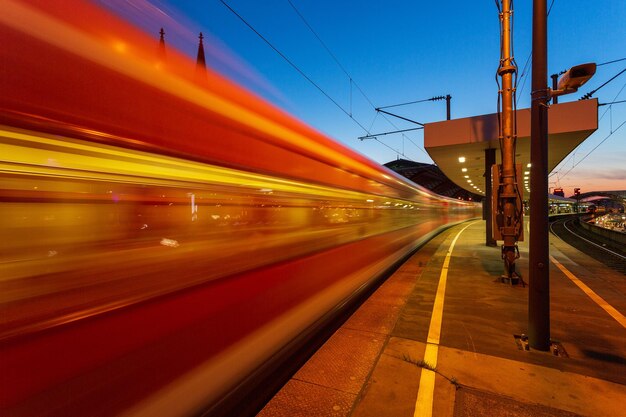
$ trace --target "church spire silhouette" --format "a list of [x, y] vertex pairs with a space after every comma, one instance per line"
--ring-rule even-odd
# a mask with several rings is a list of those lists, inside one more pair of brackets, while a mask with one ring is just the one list
[[204, 37], [201, 31], [199, 37], [199, 41], [197, 57], [196, 66], [196, 81], [203, 83], [207, 83], [206, 70], [206, 64], [204, 48], [203, 41]]
[[164, 38], [165, 32], [163, 28], [161, 28], [159, 32], [160, 36], [159, 42], [158, 53], [158, 57], [160, 61], [164, 62], [166, 59], [165, 39]]

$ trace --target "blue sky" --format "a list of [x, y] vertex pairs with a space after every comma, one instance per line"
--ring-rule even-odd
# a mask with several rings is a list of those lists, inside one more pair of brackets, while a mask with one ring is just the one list
[[[456, 118], [496, 112], [497, 93], [495, 74], [499, 57], [499, 25], [497, 8], [493, 0], [472, 1], [452, 0], [444, 2], [424, 1], [224, 0], [335, 101], [338, 107], [275, 52], [220, 1], [129, 0], [122, 2], [101, 1], [134, 11], [130, 14], [135, 22], [156, 33], [161, 25], [165, 27], [167, 43], [195, 57], [198, 31], [204, 32], [208, 64], [311, 126], [381, 164], [400, 157], [422, 162], [432, 162], [423, 149], [422, 131], [378, 137], [382, 142], [357, 140], [367, 132], [359, 124], [373, 133], [415, 127], [405, 122], [377, 114], [373, 108], [448, 94], [452, 95], [452, 117]], [[626, 0], [555, 0], [549, 18], [548, 70], [550, 74], [580, 63], [591, 62], [602, 63], [626, 57]], [[600, 128], [552, 173], [550, 187], [561, 186], [569, 193], [574, 186], [584, 190], [626, 189], [626, 126], [619, 127], [626, 119], [626, 103], [599, 108]], [[530, 107], [530, 62], [524, 74], [524, 67], [530, 54], [532, 1], [514, 2], [514, 53], [519, 69], [518, 108]], [[420, 103], [391, 110], [421, 123], [445, 119], [445, 101]], [[561, 98], [561, 102], [576, 100], [585, 93], [596, 88], [626, 67], [625, 61], [599, 66], [595, 77], [577, 93]], [[626, 72], [594, 94], [602, 103], [626, 99], [626, 76]], [[300, 17], [294, 6], [341, 64], [336, 62]]]

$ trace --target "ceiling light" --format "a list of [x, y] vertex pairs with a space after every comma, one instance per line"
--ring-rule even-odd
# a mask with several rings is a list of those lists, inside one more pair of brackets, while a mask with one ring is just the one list
[[528, 163], [527, 166], [529, 169], [531, 167], [531, 163]]
[[469, 176], [468, 175], [464, 175], [464, 178], [469, 178]]
[[467, 168], [462, 168], [462, 172], [467, 172]]
[[462, 156], [463, 157], [459, 157], [458, 160], [460, 163], [464, 163], [466, 159], [466, 158]]

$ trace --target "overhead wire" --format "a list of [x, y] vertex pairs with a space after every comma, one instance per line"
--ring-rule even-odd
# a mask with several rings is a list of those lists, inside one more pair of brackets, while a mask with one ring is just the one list
[[[518, 67], [515, 58], [514, 39], [513, 34], [515, 33], [514, 28], [514, 20], [512, 17], [511, 28], [511, 58], [510, 63], [514, 68], [513, 95], [512, 99], [513, 109], [513, 137], [514, 149], [516, 148], [518, 136], [517, 113], [517, 96], [518, 74]], [[519, 198], [519, 202], [523, 201], [523, 197], [521, 194], [521, 187], [516, 186], [515, 190]], [[523, 216], [523, 206], [516, 206], [516, 212], [517, 210], [520, 220]], [[514, 169], [514, 175], [515, 183], [518, 184], [521, 179], [516, 175], [518, 174], [517, 169]], [[514, 0], [511, 0], [511, 13], [514, 9]], [[514, 165], [515, 163], [515, 152], [514, 154]]]
[[562, 178], [564, 177], [575, 168], [600, 146], [609, 138], [623, 126], [626, 124], [626, 120], [624, 120], [616, 129], [611, 131], [605, 138], [592, 149], [582, 158], [577, 162], [564, 174], [559, 178]]
[[[626, 123], [626, 120], [614, 130], [597, 145], [582, 158], [571, 167], [562, 177], [566, 176], [570, 172], [602, 144], [614, 133]], [[526, 84], [527, 74], [527, 69], [528, 65], [531, 61], [532, 53], [531, 49], [522, 71], [519, 77], [524, 79], [522, 86], [517, 97], [520, 97]], [[614, 101], [619, 95], [626, 85], [626, 83], [615, 97], [612, 103], [605, 103], [608, 107], [599, 119], [600, 122], [606, 113], [611, 109], [613, 104], [618, 104]], [[626, 68], [593, 91], [591, 94], [596, 92], [610, 82], [626, 71]], [[626, 60], [626, 58], [622, 58], [613, 60], [602, 63], [596, 65], [596, 67], [620, 62]], [[547, 13], [548, 17], [556, 0], [552, 0]], [[575, 155], [573, 153], [562, 163], [564, 164]], [[560, 171], [555, 171], [549, 175], [551, 176], [560, 173]], [[495, 1], [498, 6], [499, 11], [500, 9], [498, 0]], [[515, 104], [517, 104], [517, 99], [516, 97]]]
[[610, 106], [614, 104], [626, 103], [626, 100], [619, 100], [621, 101], [616, 101], [605, 103], [599, 103], [598, 106], [604, 106], [608, 105]]
[[[555, 175], [560, 178], [564, 177], [589, 156], [593, 152], [626, 123], [624, 120], [616, 129], [611, 131], [606, 137], [577, 162], [563, 175], [559, 175], [560, 171], [553, 172], [550, 176]], [[532, 49], [523, 68], [520, 78], [524, 78], [524, 82], [520, 91], [520, 97], [526, 83], [527, 75], [526, 71], [532, 55]], [[615, 97], [612, 103], [605, 103], [610, 106], [605, 111], [599, 120], [603, 118], [607, 111], [611, 108], [612, 104], [616, 104], [623, 101], [614, 101], [619, 95], [626, 85], [626, 83]], [[619, 73], [608, 81], [603, 84], [592, 92], [595, 92], [626, 71], [625, 69]], [[597, 66], [605, 65], [626, 60], [626, 58], [618, 59], [599, 64]], [[556, 0], [552, 0], [547, 13], [548, 17]], [[499, 11], [501, 12], [500, 6], [498, 0], [496, 2]], [[515, 85], [517, 85], [517, 73], [516, 76], [516, 81]], [[498, 99], [498, 110], [500, 106]], [[515, 104], [517, 104], [517, 99], [515, 99]], [[498, 118], [500, 115], [498, 111]], [[500, 89], [499, 82], [498, 84]]]
[[367, 132], [366, 128], [360, 124], [357, 120], [352, 118], [349, 112], [345, 109], [314, 81], [309, 77], [266, 38], [259, 32], [227, 3], [225, 0], [220, 0], [225, 6], [258, 36], [269, 46], [282, 58], [289, 64], [302, 76], [314, 86], [335, 105], [358, 124], [362, 128]]
[[[565, 166], [568, 162], [574, 158], [578, 148], [583, 144], [581, 143], [558, 165], [561, 166]], [[602, 114], [598, 119], [598, 123], [603, 120], [606, 114], [612, 109], [612, 105], [617, 103], [606, 103], [608, 106]], [[615, 102], [622, 92], [626, 87], [626, 82], [624, 84], [611, 101]], [[553, 176], [560, 171], [555, 171], [548, 176]]]
[[[611, 101], [613, 102], [617, 101], [616, 100], [622, 92], [626, 87], [626, 81], [621, 88]], [[613, 103], [605, 103], [609, 105], [607, 108], [600, 117], [599, 120], [600, 121], [602, 120], [608, 111], [612, 108], [612, 104], [615, 104]]]
[[383, 109], [396, 107], [413, 104], [429, 101], [433, 101], [430, 97], [429, 99], [425, 99], [419, 100], [403, 103], [392, 105], [384, 106], [376, 108], [378, 109]]
[[[350, 81], [358, 90], [374, 110], [378, 110], [375, 106], [372, 101], [359, 85], [340, 62], [334, 53], [330, 49], [313, 28], [308, 22], [302, 13], [296, 7], [291, 0], [287, 0], [289, 4], [307, 27], [313, 34], [332, 58], [343, 72], [348, 77]], [[402, 133], [402, 137], [410, 141], [421, 151], [429, 157], [428, 153], [421, 147], [415, 144], [409, 137]], [[398, 126], [390, 120], [387, 116], [383, 114], [383, 118], [392, 126], [396, 129], [400, 130]], [[397, 152], [406, 157], [405, 153]], [[405, 103], [409, 105], [413, 103]], [[374, 139], [379, 142], [379, 139]], [[395, 107], [393, 106], [386, 106], [389, 107]]]
[[287, 0], [290, 5], [298, 15], [303, 22], [318, 40], [344, 73], [348, 77], [363, 96], [369, 103], [372, 107], [376, 107], [374, 105], [367, 95], [355, 81], [338, 59], [317, 33], [308, 22], [302, 14], [296, 7], [291, 0]]
[[524, 78], [523, 79], [523, 82], [520, 91], [520, 93], [517, 97], [521, 96], [526, 84], [526, 80], [528, 79], [526, 71], [532, 55], [532, 50], [531, 52], [528, 56], [521, 73], [520, 75], [520, 79]]
[[615, 79], [620, 75], [625, 72], [626, 72], [626, 68], [624, 68], [624, 69], [607, 81], [595, 89], [584, 95], [581, 99], [586, 99], [590, 97], [594, 94], [599, 90]]
[[[250, 29], [293, 68], [337, 107], [360, 127], [367, 133], [370, 134], [369, 130], [353, 117], [352, 112], [347, 110], [334, 99], [322, 88], [284, 54], [257, 30], [241, 15], [235, 10], [224, 0], [220, 0], [222, 4], [226, 7]], [[410, 160], [405, 154], [385, 144], [376, 138], [375, 139], [376, 141], [391, 149], [398, 154], [400, 154]], [[370, 104], [374, 107], [373, 103], [369, 99], [357, 84], [354, 83], [359, 90]], [[290, 2], [294, 8], [296, 7]], [[339, 64], [342, 69], [344, 68]]]
[[287, 1], [303, 22], [313, 34], [336, 63], [349, 78], [351, 78], [350, 74], [347, 71], [339, 61], [337, 58], [324, 42], [304, 17], [301, 13], [292, 2], [291, 0], [287, 0]]
[[[532, 52], [532, 47], [531, 50], [527, 58], [524, 66], [522, 71], [520, 75], [520, 79], [524, 78], [522, 85], [521, 89], [520, 89], [518, 97], [522, 96], [522, 93], [524, 89], [526, 84], [526, 80], [528, 79], [526, 71], [529, 63], [531, 62]], [[547, 12], [547, 16], [549, 16], [555, 2], [555, 0], [552, 0]], [[517, 102], [517, 97], [516, 99]]]
[[602, 63], [595, 65], [597, 66], [601, 66], [610, 64], [626, 60], [626, 56], [625, 58], [618, 59]]

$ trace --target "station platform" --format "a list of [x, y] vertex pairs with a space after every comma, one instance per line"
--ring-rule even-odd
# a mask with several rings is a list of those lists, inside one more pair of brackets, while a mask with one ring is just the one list
[[[283, 416], [353, 416], [358, 417], [409, 416], [540, 416], [544, 417], [599, 416], [626, 416], [626, 276], [608, 268], [551, 235], [550, 242], [551, 339], [560, 343], [558, 353], [526, 350], [521, 335], [527, 332], [528, 287], [500, 282], [503, 267], [499, 247], [485, 247], [485, 221], [472, 221], [450, 228], [436, 237], [419, 250], [384, 283], [292, 378], [258, 415], [262, 417]], [[518, 270], [528, 283], [528, 244], [521, 241]]]

